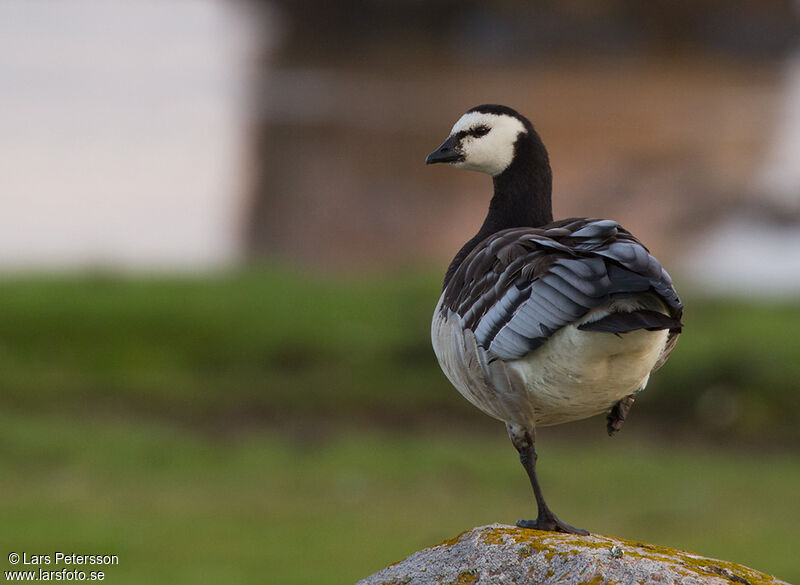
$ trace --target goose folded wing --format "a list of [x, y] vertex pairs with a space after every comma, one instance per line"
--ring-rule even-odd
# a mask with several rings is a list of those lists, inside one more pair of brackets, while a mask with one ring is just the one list
[[650, 291], [661, 297], [674, 319], [681, 319], [681, 305], [668, 274], [638, 241], [614, 222], [609, 220], [566, 220], [547, 230], [528, 228], [507, 230], [498, 233], [467, 258], [445, 290], [445, 301], [448, 302], [448, 287], [452, 286], [459, 294], [450, 294], [449, 305], [460, 315], [462, 328], [472, 330], [479, 345], [489, 352], [490, 356], [502, 359], [517, 359], [535, 350], [562, 327], [579, 320], [591, 310], [615, 300]]

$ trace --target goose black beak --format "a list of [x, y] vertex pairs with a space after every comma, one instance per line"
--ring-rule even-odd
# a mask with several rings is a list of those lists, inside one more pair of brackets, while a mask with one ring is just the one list
[[455, 136], [449, 136], [441, 146], [427, 156], [425, 162], [429, 164], [449, 162], [455, 162], [463, 160], [463, 155], [457, 149], [459, 141]]

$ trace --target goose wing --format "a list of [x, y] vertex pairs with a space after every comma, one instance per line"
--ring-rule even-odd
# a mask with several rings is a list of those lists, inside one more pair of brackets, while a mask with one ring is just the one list
[[[659, 263], [636, 238], [614, 221], [573, 217], [541, 228], [514, 228], [500, 231], [487, 238], [468, 255], [444, 286], [441, 310], [458, 314], [461, 329], [473, 331], [478, 346], [488, 351], [490, 357], [504, 360], [520, 358], [539, 347], [560, 328], [580, 320], [590, 311], [618, 299], [628, 298], [637, 293], [652, 292], [662, 300], [675, 321], [680, 321], [682, 305], [669, 276]], [[674, 346], [681, 328], [673, 327], [657, 367], [661, 366]]]

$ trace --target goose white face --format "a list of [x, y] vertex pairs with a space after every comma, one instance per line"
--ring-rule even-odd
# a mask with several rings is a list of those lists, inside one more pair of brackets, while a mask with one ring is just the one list
[[528, 131], [520, 120], [512, 116], [477, 112], [467, 112], [454, 124], [450, 137], [456, 137], [458, 141], [456, 149], [461, 155], [461, 159], [448, 163], [455, 167], [483, 172], [493, 176], [500, 174], [511, 164], [514, 156], [514, 149], [518, 136]]

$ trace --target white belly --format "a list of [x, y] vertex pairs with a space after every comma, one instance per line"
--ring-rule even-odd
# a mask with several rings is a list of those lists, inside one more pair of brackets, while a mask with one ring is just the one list
[[640, 330], [619, 335], [581, 331], [572, 325], [560, 329], [541, 347], [523, 358], [506, 362], [507, 367], [517, 373], [522, 379], [535, 413], [535, 423], [541, 427], [586, 418], [606, 411], [622, 398], [644, 388], [655, 364], [664, 348], [668, 335], [667, 331], [651, 331]]
[[539, 348], [519, 360], [493, 360], [485, 350], [477, 346], [472, 332], [460, 329], [458, 316], [451, 313], [445, 318], [437, 306], [432, 325], [433, 346], [442, 370], [460, 393], [484, 412], [501, 420], [517, 424], [547, 426], [586, 418], [609, 410], [617, 401], [643, 388], [666, 343], [668, 332], [641, 330], [618, 335], [598, 332], [581, 331], [573, 324], [559, 330]]

